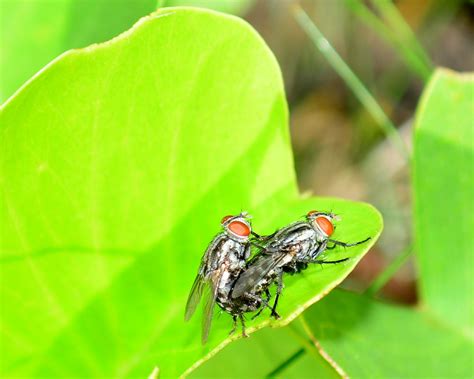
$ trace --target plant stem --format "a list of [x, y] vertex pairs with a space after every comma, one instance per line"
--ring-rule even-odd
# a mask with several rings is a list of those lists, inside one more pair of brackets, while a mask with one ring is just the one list
[[298, 320], [302, 326], [304, 335], [299, 331], [294, 322], [290, 323], [285, 329], [287, 331], [304, 347], [299, 350], [283, 363], [270, 373], [266, 377], [274, 377], [281, 373], [281, 371], [293, 363], [297, 359], [301, 357], [306, 353], [310, 354], [318, 359], [323, 359], [327, 364], [338, 372], [333, 365], [331, 365], [321, 353], [316, 346], [314, 337], [311, 333], [307, 324], [302, 314], [298, 318]]
[[[309, 336], [304, 336], [299, 333], [293, 323], [290, 323], [286, 329], [294, 338], [298, 340], [298, 341], [304, 348], [306, 352], [308, 352], [317, 357], [321, 357], [318, 351], [314, 345], [313, 345], [312, 341], [307, 338]], [[301, 319], [302, 315], [301, 315], [299, 316], [298, 317], [298, 321], [299, 319], [301, 323]]]
[[298, 318], [305, 332], [310, 339], [315, 349], [320, 356], [344, 379], [349, 378], [347, 374], [339, 365], [322, 347], [319, 342], [315, 337], [302, 313]]
[[314, 44], [321, 52], [335, 70], [350, 88], [355, 95], [379, 125], [405, 160], [408, 161], [410, 156], [405, 145], [396, 128], [385, 113], [381, 107], [360, 80], [352, 71], [309, 17], [305, 11], [299, 6], [295, 4], [294, 11], [295, 18], [308, 35]]
[[367, 289], [365, 293], [369, 295], [373, 295], [377, 293], [392, 277], [406, 262], [410, 256], [413, 250], [412, 244], [406, 248], [392, 260], [385, 269], [381, 272]]

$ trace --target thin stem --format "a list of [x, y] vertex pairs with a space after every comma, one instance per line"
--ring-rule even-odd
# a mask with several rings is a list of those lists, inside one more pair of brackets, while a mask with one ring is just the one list
[[395, 147], [404, 158], [408, 161], [410, 157], [406, 147], [396, 128], [374, 98], [356, 75], [352, 71], [312, 21], [304, 10], [300, 6], [295, 5], [294, 10], [295, 18], [308, 35], [314, 44], [351, 89], [354, 94], [372, 116], [379, 125]]
[[412, 244], [406, 248], [391, 262], [387, 266], [377, 277], [367, 289], [365, 293], [369, 295], [373, 295], [377, 293], [381, 289], [385, 286], [385, 285], [401, 267], [405, 264], [407, 260], [410, 256], [413, 250]]
[[378, 36], [386, 41], [393, 46], [405, 62], [409, 68], [423, 80], [427, 81], [432, 72], [433, 68], [425, 53], [419, 53], [419, 49], [413, 48], [403, 40], [397, 30], [392, 30], [383, 23], [367, 6], [362, 0], [345, 0], [346, 6], [368, 26], [374, 30]]
[[[290, 323], [286, 329], [294, 338], [298, 340], [298, 341], [304, 348], [306, 352], [308, 352], [317, 357], [321, 357], [318, 351], [314, 345], [313, 344], [311, 340], [308, 340], [307, 336], [302, 336], [296, 329], [296, 328], [293, 323]], [[301, 315], [297, 317], [300, 321]]]
[[343, 378], [349, 378], [347, 374], [343, 369], [322, 347], [319, 342], [315, 337], [303, 314], [299, 314], [298, 318], [306, 334], [307, 334], [319, 355]]
[[301, 334], [297, 329], [294, 322], [289, 324], [285, 329], [287, 331], [304, 347], [304, 351], [310, 354], [319, 360], [322, 358], [325, 363], [327, 364], [338, 373], [341, 374], [337, 367], [332, 364], [327, 359], [317, 347], [314, 336], [312, 334], [302, 314], [298, 315], [298, 320], [303, 328], [304, 335]]

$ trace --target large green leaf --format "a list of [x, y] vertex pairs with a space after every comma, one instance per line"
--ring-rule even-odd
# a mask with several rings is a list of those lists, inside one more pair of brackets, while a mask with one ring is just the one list
[[423, 95], [417, 114], [414, 144], [414, 173], [415, 223], [418, 266], [420, 271], [420, 288], [423, 304], [437, 319], [462, 333], [473, 337], [474, 317], [474, 306], [473, 302], [474, 284], [474, 148], [473, 130], [474, 126], [474, 74], [459, 74], [446, 70], [438, 70], [433, 76]]
[[[229, 342], [230, 317], [225, 314], [215, 318], [208, 345], [201, 346], [198, 316], [186, 325], [183, 320], [184, 304], [202, 254], [209, 240], [218, 232], [221, 216], [245, 209], [254, 214], [254, 227], [265, 234], [305, 214], [310, 209], [331, 209], [343, 217], [334, 237], [352, 242], [372, 235], [370, 243], [330, 254], [353, 258], [345, 264], [328, 267], [313, 267], [300, 276], [287, 278], [280, 311], [283, 318], [274, 326], [286, 324], [342, 280], [374, 242], [382, 229], [380, 214], [369, 205], [334, 199], [298, 199], [287, 126], [287, 111], [280, 71], [272, 54], [252, 28], [239, 19], [209, 11], [170, 7], [141, 20], [132, 30], [107, 43], [67, 53], [46, 68], [6, 103], [1, 112], [1, 172], [2, 199], [0, 211], [1, 241], [1, 297], [7, 306], [1, 308], [1, 375], [144, 377], [158, 365], [163, 376], [174, 376], [201, 363]], [[268, 324], [267, 315], [248, 323], [250, 332]]]
[[27, 80], [51, 60], [67, 50], [73, 48], [78, 48], [107, 40], [131, 27], [136, 20], [154, 11], [157, 7], [185, 5], [206, 7], [232, 14], [243, 14], [251, 5], [253, 0], [65, 0], [2, 0], [0, 16], [0, 30], [2, 38], [0, 63], [1, 71], [0, 103], [4, 101]]
[[436, 322], [428, 312], [378, 302], [365, 297], [338, 290], [333, 292], [326, 298], [312, 307], [304, 313], [304, 319], [310, 330], [311, 338], [314, 343], [319, 343], [323, 350], [338, 368], [350, 377], [365, 378], [399, 377], [408, 378], [436, 378], [471, 377], [473, 372], [472, 345], [465, 337]]
[[158, 0], [159, 6], [191, 6], [198, 7], [207, 8], [222, 12], [238, 15], [242, 15], [251, 7], [255, 0]]
[[1, 75], [0, 103], [11, 95], [28, 79], [51, 60], [68, 49], [83, 47], [93, 43], [102, 42], [109, 39], [131, 27], [138, 18], [146, 15], [156, 9], [157, 0], [7, 0], [2, 0], [0, 16], [0, 30], [2, 38], [1, 51]]

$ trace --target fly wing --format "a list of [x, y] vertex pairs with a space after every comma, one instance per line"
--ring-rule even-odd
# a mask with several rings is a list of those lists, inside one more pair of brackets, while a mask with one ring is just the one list
[[195, 312], [197, 307], [208, 284], [208, 277], [212, 268], [212, 263], [215, 258], [216, 260], [217, 248], [219, 243], [223, 237], [222, 235], [217, 235], [214, 239], [209, 245], [201, 261], [198, 273], [191, 288], [186, 305], [185, 312], [185, 321], [189, 320]]
[[222, 267], [212, 273], [211, 278], [207, 282], [205, 298], [205, 302], [203, 311], [201, 340], [202, 344], [206, 343], [208, 338], [212, 321], [217, 294], [221, 277], [223, 273], [223, 269]]
[[232, 293], [232, 298], [237, 298], [241, 296], [246, 292], [251, 291], [259, 281], [263, 278], [272, 270], [285, 264], [285, 258], [291, 257], [291, 260], [295, 256], [299, 249], [297, 241], [294, 240], [307, 230], [312, 230], [311, 226], [306, 222], [299, 221], [281, 229], [269, 236], [264, 238], [265, 245], [264, 249], [268, 254], [258, 253], [250, 260], [248, 268], [241, 274], [234, 287]]
[[187, 321], [191, 318], [195, 311], [199, 303], [206, 285], [206, 282], [203, 276], [199, 272], [195, 279], [193, 284], [186, 304], [185, 315], [185, 321]]
[[232, 298], [237, 298], [241, 296], [246, 292], [251, 291], [259, 281], [263, 278], [273, 269], [279, 266], [284, 260], [287, 254], [285, 251], [280, 253], [277, 253], [266, 256], [260, 256], [260, 258], [255, 260], [253, 264], [251, 263], [250, 267], [241, 274], [234, 287], [232, 293]]

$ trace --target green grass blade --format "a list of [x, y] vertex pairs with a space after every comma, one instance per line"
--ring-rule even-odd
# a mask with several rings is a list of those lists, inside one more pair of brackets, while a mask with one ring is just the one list
[[416, 53], [416, 55], [425, 68], [424, 70], [427, 75], [424, 79], [428, 79], [429, 74], [434, 70], [434, 66], [431, 61], [428, 55], [417, 39], [413, 32], [396, 7], [390, 0], [372, 0], [374, 5], [388, 24], [389, 24], [396, 36], [400, 44], [410, 50]]
[[377, 293], [393, 276], [406, 262], [409, 257], [410, 257], [413, 250], [411, 245], [406, 248], [391, 262], [388, 265], [377, 277], [365, 292], [369, 295], [373, 295]]
[[292, 364], [298, 359], [303, 356], [306, 352], [304, 348], [301, 348], [301, 349], [297, 351], [285, 361], [283, 362], [268, 374], [267, 373], [266, 378], [274, 378], [278, 376], [283, 370]]
[[295, 18], [313, 42], [330, 64], [350, 88], [354, 94], [372, 116], [403, 157], [408, 160], [409, 156], [407, 149], [396, 128], [381, 107], [361, 81], [344, 61], [301, 7], [295, 5], [294, 12]]
[[401, 57], [409, 68], [424, 81], [427, 81], [432, 72], [433, 68], [429, 60], [424, 52], [420, 53], [418, 49], [413, 48], [412, 44], [406, 44], [404, 40], [400, 38], [400, 36], [397, 30], [392, 30], [381, 20], [360, 0], [345, 0], [346, 6], [370, 28], [381, 38], [393, 46], [396, 51]]

